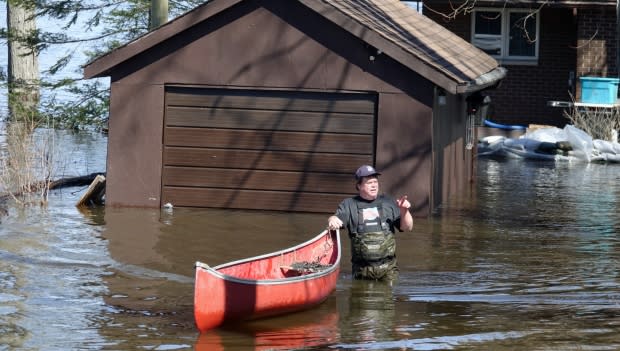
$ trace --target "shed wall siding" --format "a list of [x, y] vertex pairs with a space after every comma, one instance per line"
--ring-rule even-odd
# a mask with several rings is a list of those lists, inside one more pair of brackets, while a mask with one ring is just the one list
[[467, 187], [473, 176], [473, 150], [466, 150], [465, 145], [466, 141], [464, 136], [467, 129], [466, 120], [460, 117], [460, 112], [466, 109], [467, 103], [462, 96], [448, 94], [446, 98], [448, 103], [444, 105], [437, 105], [433, 122], [433, 161], [434, 167], [432, 179], [434, 183], [432, 187], [433, 191], [432, 198], [433, 203], [441, 203], [447, 201], [454, 193], [462, 193]]
[[423, 212], [434, 206], [430, 198], [432, 163], [432, 121], [429, 117], [432, 113], [432, 109], [411, 98], [405, 94], [380, 94], [379, 114], [380, 118], [377, 133], [377, 166], [382, 172], [382, 189], [395, 196], [408, 195], [415, 212]]
[[154, 85], [132, 84], [128, 82], [117, 82], [112, 84], [111, 88], [110, 111], [107, 160], [106, 189], [106, 205], [117, 205], [141, 207], [160, 207], [161, 171], [162, 134], [163, 133], [161, 120], [164, 111], [163, 86]]

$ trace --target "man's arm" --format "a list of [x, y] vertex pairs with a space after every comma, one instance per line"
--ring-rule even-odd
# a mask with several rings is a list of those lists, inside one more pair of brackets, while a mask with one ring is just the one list
[[328, 218], [328, 229], [332, 230], [339, 229], [343, 228], [344, 225], [343, 218], [346, 219], [348, 215], [347, 214], [347, 201], [345, 198], [339, 205], [336, 211], [333, 215]]
[[407, 198], [407, 195], [404, 195], [396, 201], [400, 211], [400, 231], [412, 231], [413, 227], [413, 218], [409, 210], [411, 205]]

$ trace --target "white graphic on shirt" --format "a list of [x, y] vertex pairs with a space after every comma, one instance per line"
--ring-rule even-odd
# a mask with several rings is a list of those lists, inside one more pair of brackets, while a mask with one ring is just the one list
[[368, 208], [362, 209], [362, 218], [366, 226], [373, 225], [377, 225], [379, 224], [380, 218], [379, 212], [377, 207], [371, 207], [373, 208]]

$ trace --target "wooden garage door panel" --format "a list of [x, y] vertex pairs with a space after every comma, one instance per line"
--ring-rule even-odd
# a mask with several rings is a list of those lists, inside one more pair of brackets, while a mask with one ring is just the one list
[[200, 188], [188, 188], [166, 187], [163, 192], [162, 198], [165, 203], [170, 203], [180, 207], [206, 207], [263, 210], [267, 209], [271, 210], [326, 213], [334, 211], [342, 199], [351, 195], [346, 193], [334, 194], [304, 193], [295, 193], [276, 191], [259, 191], [224, 189]]
[[163, 180], [164, 186], [203, 187], [237, 189], [293, 191], [305, 191], [323, 193], [340, 193], [344, 190], [342, 184], [353, 184], [354, 180], [353, 174], [338, 174], [307, 172], [277, 172], [250, 170], [185, 167], [165, 167]]
[[353, 172], [361, 164], [374, 163], [376, 98], [374, 94], [308, 92], [259, 90], [210, 89], [167, 87], [162, 179], [162, 203], [168, 202], [181, 207], [205, 207], [317, 212], [332, 212], [342, 199], [355, 193]]
[[322, 94], [317, 97], [318, 93], [286, 92], [286, 97], [280, 92], [259, 91], [261, 92], [222, 90], [205, 90], [201, 91], [194, 89], [172, 89], [166, 95], [166, 105], [171, 106], [205, 107], [212, 108], [237, 108], [241, 106], [248, 109], [258, 110], [324, 112], [337, 111], [341, 113], [367, 113], [374, 110], [374, 99], [370, 96], [366, 96], [358, 94]]
[[164, 166], [182, 166], [224, 168], [250, 169], [280, 171], [298, 171], [311, 170], [315, 172], [337, 172], [342, 169], [342, 173], [350, 173], [361, 164], [371, 163], [372, 157], [368, 155], [324, 154], [317, 154], [297, 152], [263, 151], [252, 151], [244, 150], [167, 147], [164, 150]]
[[186, 128], [170, 127], [165, 130], [165, 137], [164, 144], [168, 146], [195, 147], [222, 148], [260, 150], [301, 151], [343, 153], [372, 154], [373, 148], [373, 140], [372, 135], [337, 134], [294, 132], [216, 129], [200, 128]]
[[166, 126], [172, 126], [226, 128], [293, 131], [315, 131], [337, 133], [348, 133], [369, 134], [373, 133], [374, 121], [373, 115], [333, 113], [320, 114], [307, 112], [250, 110], [242, 109], [202, 109], [179, 107], [169, 107], [166, 112]]

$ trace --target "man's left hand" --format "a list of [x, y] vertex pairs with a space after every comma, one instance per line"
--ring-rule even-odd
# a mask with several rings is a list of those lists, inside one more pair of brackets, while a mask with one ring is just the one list
[[407, 210], [411, 207], [411, 203], [408, 200], [408, 196], [406, 195], [402, 196], [397, 200], [398, 207], [402, 209]]

